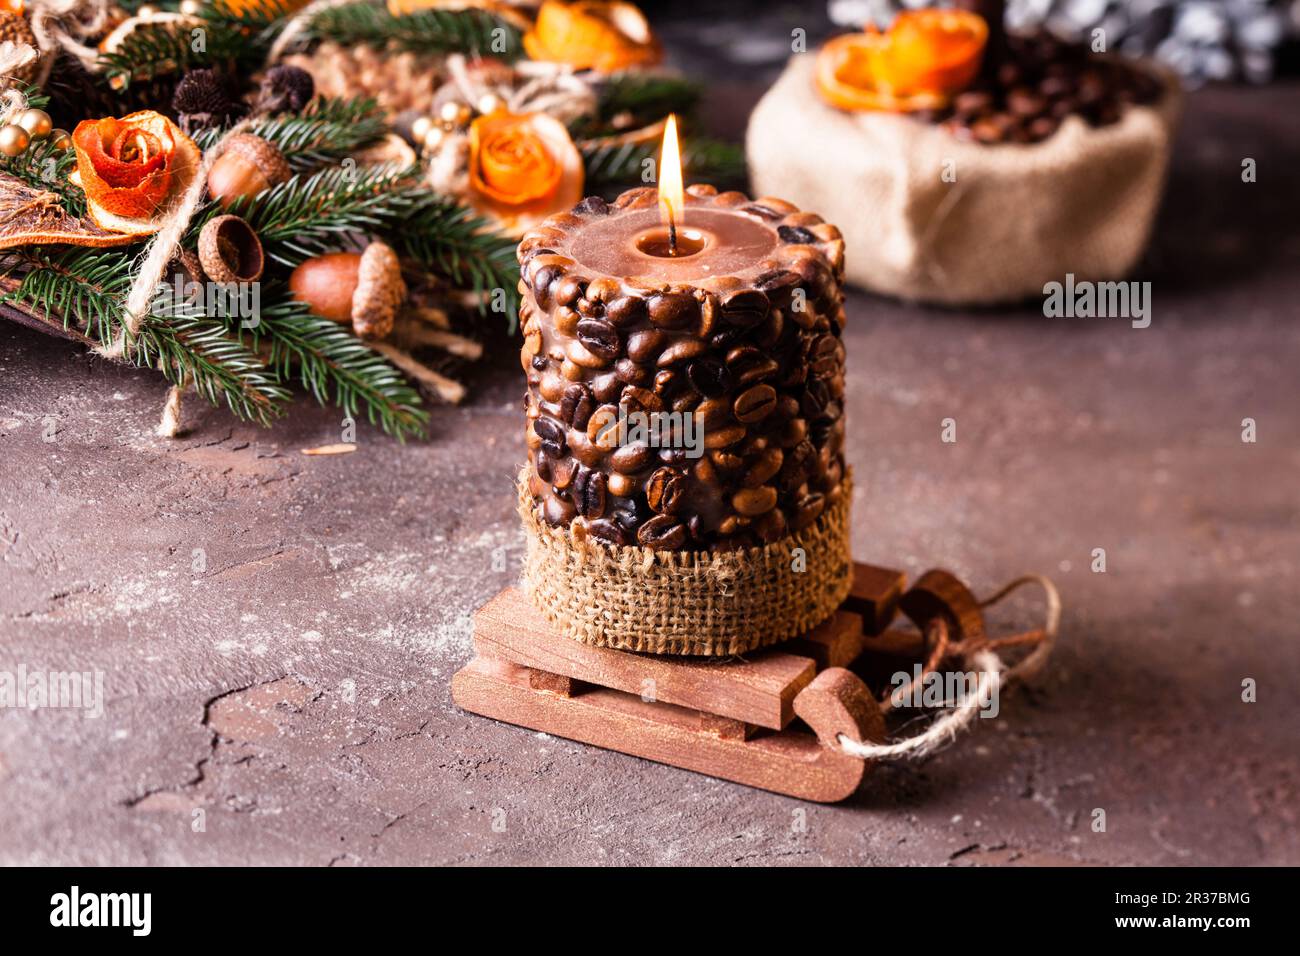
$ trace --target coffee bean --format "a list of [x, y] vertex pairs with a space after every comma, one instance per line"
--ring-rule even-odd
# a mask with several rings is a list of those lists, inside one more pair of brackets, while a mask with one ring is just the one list
[[1043, 116], [1033, 120], [1029, 128], [1029, 132], [1032, 138], [1036, 141], [1040, 141], [1050, 137], [1056, 132], [1060, 121], [1050, 116]]
[[724, 448], [742, 440], [748, 434], [746, 429], [742, 424], [711, 429], [705, 431], [703, 444], [706, 449]]
[[620, 406], [624, 409], [626, 414], [640, 413], [647, 414], [663, 411], [663, 400], [653, 392], [645, 388], [637, 386], [627, 386], [620, 397]]
[[692, 326], [699, 317], [699, 304], [691, 294], [679, 292], [655, 293], [651, 296], [647, 304], [650, 320], [656, 327], [668, 329], [682, 329]]
[[827, 334], [821, 336], [814, 341], [810, 349], [809, 358], [810, 368], [813, 374], [819, 377], [825, 377], [831, 375], [840, 367], [841, 361], [839, 353], [840, 347], [840, 342], [835, 336]]
[[733, 412], [738, 421], [748, 424], [757, 422], [768, 416], [776, 407], [777, 396], [775, 390], [768, 384], [758, 384], [741, 393], [734, 401]]
[[689, 464], [689, 460], [686, 449], [673, 447], [674, 448], [661, 448], [658, 452], [658, 459], [665, 464], [680, 468], [684, 468]]
[[606, 363], [616, 360], [622, 351], [622, 342], [618, 330], [610, 323], [602, 319], [588, 318], [577, 323], [577, 336], [580, 343], [591, 353], [603, 359]]
[[781, 488], [788, 491], [798, 486], [804, 482], [816, 458], [817, 454], [811, 443], [804, 441], [785, 452], [784, 459], [778, 478], [778, 483]]
[[795, 273], [788, 270], [775, 270], [758, 276], [755, 281], [756, 287], [765, 292], [773, 299], [781, 298], [789, 294], [800, 282], [799, 276]]
[[566, 435], [566, 429], [562, 424], [551, 418], [544, 416], [539, 416], [533, 423], [533, 429], [543, 441], [543, 447], [552, 446], [559, 451], [551, 456], [558, 459], [567, 452]]
[[725, 366], [715, 358], [701, 358], [691, 363], [687, 369], [687, 376], [694, 388], [707, 398], [713, 398], [730, 391], [731, 381], [730, 374]]
[[775, 508], [765, 513], [752, 524], [752, 529], [763, 543], [769, 544], [779, 540], [787, 534], [787, 521], [781, 510]]
[[781, 468], [784, 460], [784, 454], [780, 448], [767, 448], [760, 452], [750, 464], [742, 480], [742, 484], [747, 487], [757, 487], [764, 484], [777, 475]]
[[666, 466], [658, 469], [651, 475], [646, 487], [647, 502], [652, 509], [662, 514], [673, 514], [684, 505], [689, 483], [688, 475]]
[[602, 404], [611, 404], [616, 402], [625, 384], [618, 376], [616, 372], [609, 372], [592, 378], [588, 384], [595, 399]]
[[633, 295], [623, 295], [606, 301], [605, 306], [605, 314], [607, 319], [620, 328], [632, 325], [645, 319], [647, 315], [646, 303], [641, 297]]
[[629, 497], [636, 494], [639, 489], [639, 481], [633, 477], [616, 472], [609, 474], [607, 485], [608, 493], [616, 497]]
[[595, 401], [588, 387], [582, 383], [572, 383], [565, 389], [561, 402], [561, 417], [569, 426], [580, 431], [585, 431], [587, 423], [596, 406]]
[[811, 419], [819, 417], [830, 400], [830, 391], [825, 381], [819, 378], [815, 378], [807, 383], [801, 400], [800, 409], [804, 416]]
[[589, 519], [595, 519], [603, 516], [606, 508], [606, 476], [600, 472], [592, 472], [585, 482], [582, 492], [577, 501], [578, 509], [583, 516]]
[[792, 524], [796, 530], [800, 530], [815, 522], [825, 508], [825, 497], [819, 493], [809, 493], [799, 500], [796, 505]]
[[731, 421], [732, 415], [732, 402], [724, 397], [707, 399], [696, 408], [695, 413], [699, 427], [706, 432], [723, 427]]
[[[591, 352], [582, 343], [575, 340], [568, 342], [565, 348], [565, 356], [566, 360], [561, 369], [564, 375], [572, 380], [579, 380], [583, 378], [582, 369], [603, 369], [609, 365], [610, 359], [604, 357]], [[570, 364], [577, 369], [576, 374], [572, 373], [569, 369]]]
[[548, 484], [551, 482], [553, 476], [554, 460], [544, 453], [540, 453], [535, 456], [534, 463], [534, 471], [538, 477]]
[[680, 339], [665, 348], [657, 360], [657, 365], [662, 368], [697, 357], [707, 351], [708, 347], [706, 343], [698, 339], [689, 338], [687, 339]]
[[777, 500], [777, 490], [770, 486], [762, 486], [757, 488], [747, 488], [739, 490], [732, 496], [731, 503], [733, 508], [742, 515], [751, 517], [763, 514], [775, 507]]
[[644, 385], [650, 382], [651, 375], [651, 369], [645, 366], [636, 363], [627, 358], [621, 358], [615, 365], [615, 374], [623, 383], [631, 385]]
[[742, 211], [749, 213], [764, 219], [775, 220], [784, 218], [785, 214], [770, 207], [757, 203], [752, 203], [744, 207]]
[[782, 225], [777, 230], [779, 238], [785, 243], [794, 244], [812, 244], [818, 241], [817, 236], [808, 230], [802, 227]]
[[598, 408], [590, 417], [587, 428], [587, 438], [594, 446], [607, 451], [616, 447], [618, 442], [618, 408], [612, 405], [606, 404]]
[[745, 462], [740, 455], [730, 450], [720, 448], [710, 451], [709, 458], [716, 470], [727, 473], [733, 473], [739, 471]]
[[676, 371], [671, 369], [661, 369], [655, 374], [653, 388], [654, 392], [662, 397], [666, 396], [672, 392], [680, 377]]
[[756, 289], [742, 289], [727, 294], [721, 300], [720, 309], [723, 320], [731, 325], [743, 328], [750, 328], [757, 325], [767, 317], [770, 307], [770, 301], [767, 295]]
[[546, 370], [549, 364], [549, 359], [541, 355], [534, 355], [530, 363], [533, 370], [542, 371]]
[[738, 346], [727, 353], [726, 364], [737, 386], [746, 385], [768, 377], [779, 370], [778, 363], [753, 346]]
[[629, 475], [633, 475], [645, 470], [652, 463], [654, 455], [652, 450], [645, 442], [635, 442], [618, 447], [610, 456], [609, 461], [611, 467], [618, 472]]
[[604, 199], [598, 196], [592, 196], [584, 199], [575, 205], [571, 211], [576, 215], [603, 216], [610, 213], [610, 206]]
[[953, 107], [956, 112], [968, 117], [980, 114], [992, 108], [993, 104], [993, 96], [987, 92], [979, 91], [967, 91], [956, 96], [953, 102]]
[[613, 520], [602, 518], [589, 522], [588, 531], [591, 536], [603, 542], [618, 546], [624, 546], [628, 544], [628, 538], [622, 527]]
[[557, 283], [553, 291], [553, 298], [558, 305], [567, 307], [573, 305], [584, 295], [587, 283], [577, 276], [566, 276]]
[[1007, 106], [1011, 113], [1024, 117], [1032, 117], [1037, 115], [1047, 107], [1047, 101], [1043, 96], [1025, 87], [1018, 87], [1008, 92], [1007, 97]]
[[663, 348], [667, 336], [663, 332], [653, 329], [646, 329], [634, 332], [629, 335], [626, 348], [627, 356], [635, 362], [647, 364], [651, 363]]
[[687, 541], [687, 528], [670, 515], [661, 514], [641, 525], [637, 532], [637, 540], [643, 546], [657, 550], [675, 550], [681, 548]]
[[554, 462], [552, 469], [551, 483], [555, 489], [562, 491], [569, 488], [571, 484], [577, 469], [581, 466], [571, 457], [566, 456]]
[[564, 526], [570, 523], [576, 514], [576, 509], [573, 504], [558, 497], [552, 496], [547, 498], [543, 507], [543, 516], [547, 523], [553, 526]]

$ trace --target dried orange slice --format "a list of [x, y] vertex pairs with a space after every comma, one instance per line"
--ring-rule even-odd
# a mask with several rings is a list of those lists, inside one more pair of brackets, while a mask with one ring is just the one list
[[848, 111], [883, 110], [902, 112], [943, 107], [950, 95], [968, 86], [978, 72], [988, 32], [986, 22], [976, 14], [953, 10], [922, 10], [900, 14], [885, 34], [875, 31], [839, 36], [827, 42], [817, 54], [815, 81], [819, 94], [831, 105]]

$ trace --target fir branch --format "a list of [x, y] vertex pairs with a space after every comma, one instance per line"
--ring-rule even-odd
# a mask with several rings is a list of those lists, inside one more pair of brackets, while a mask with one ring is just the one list
[[394, 224], [387, 237], [397, 250], [447, 278], [458, 288], [471, 289], [480, 295], [480, 312], [504, 311], [509, 321], [509, 330], [513, 333], [517, 319], [519, 270], [516, 258], [516, 241], [502, 234], [489, 222], [461, 203], [425, 190], [419, 196], [418, 203], [403, 220]]
[[[232, 73], [251, 72], [260, 65], [265, 52], [263, 45], [252, 40], [239, 28], [216, 21], [205, 21], [205, 26], [191, 28], [170, 23], [142, 24], [136, 27], [112, 53], [100, 53], [96, 67], [114, 90], [124, 90], [136, 83], [152, 81], [161, 76], [181, 73], [198, 67], [217, 67]], [[201, 44], [193, 32], [202, 29]]]
[[289, 300], [286, 290], [266, 289], [278, 302], [262, 308], [256, 333], [267, 337], [270, 347], [269, 363], [282, 383], [296, 377], [321, 405], [331, 401], [353, 417], [363, 405], [369, 421], [403, 442], [406, 436], [423, 436], [428, 418], [419, 395], [400, 372], [337, 322], [312, 315], [304, 305]]
[[[257, 355], [228, 333], [225, 321], [202, 314], [200, 304], [178, 302], [163, 314], [147, 316], [139, 333], [127, 339], [124, 359], [139, 367], [160, 368], [173, 385], [188, 381], [212, 405], [224, 403], [238, 416], [267, 425], [278, 416], [290, 393], [275, 382]], [[16, 289], [2, 298], [63, 319], [64, 327], [81, 326], [89, 338], [104, 346], [115, 341], [125, 329], [124, 299], [135, 271], [134, 254], [121, 249], [95, 250], [76, 248], [53, 251], [37, 248], [20, 250], [28, 270]]]
[[302, 6], [285, 0], [241, 0], [237, 4], [227, 0], [212, 0], [200, 8], [198, 15], [207, 20], [229, 26], [239, 28], [250, 34], [258, 34], [258, 42], [268, 43], [290, 15]]
[[[270, 142], [279, 148], [295, 172], [303, 172], [341, 161], [354, 152], [382, 138], [388, 130], [385, 114], [376, 101], [366, 98], [318, 98], [300, 115], [287, 114], [255, 120], [248, 131]], [[225, 129], [210, 127], [199, 132], [194, 138], [200, 149], [207, 150], [219, 140]]]
[[[580, 144], [586, 169], [586, 184], [589, 192], [606, 192], [640, 183], [645, 160], [656, 158], [659, 146], [652, 143], [628, 143], [603, 146], [598, 140]], [[692, 138], [682, 152], [684, 171], [693, 179], [710, 181], [721, 188], [740, 185], [744, 182], [746, 170], [743, 150], [737, 145], [721, 141]]]
[[485, 11], [477, 9], [453, 10], [426, 9], [395, 16], [383, 5], [361, 0], [356, 2], [323, 10], [314, 17], [307, 32], [311, 37], [330, 40], [343, 45], [362, 44], [382, 48], [391, 44], [399, 49], [419, 53], [462, 53], [468, 55], [486, 55], [506, 60], [517, 59], [523, 55], [521, 35], [513, 25]]
[[[308, 176], [300, 175], [252, 197], [238, 198], [226, 211], [244, 217], [258, 234], [267, 257], [291, 269], [309, 257], [344, 246], [352, 235], [380, 230], [400, 221], [415, 204], [416, 192], [401, 185], [410, 172], [385, 165], [361, 168], [333, 167]], [[187, 244], [195, 243], [204, 223], [224, 210], [210, 202], [192, 221]]]

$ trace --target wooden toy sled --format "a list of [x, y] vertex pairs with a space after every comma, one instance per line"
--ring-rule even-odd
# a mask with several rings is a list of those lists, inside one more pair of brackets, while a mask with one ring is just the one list
[[477, 613], [473, 622], [476, 657], [452, 679], [453, 700], [467, 711], [563, 737], [803, 799], [827, 803], [844, 799], [856, 789], [870, 763], [842, 751], [840, 734], [857, 743], [885, 741], [883, 711], [861, 678], [848, 668], [866, 655], [884, 654], [894, 662], [923, 654], [922, 634], [888, 629], [904, 591], [905, 575], [895, 571], [857, 563], [851, 595], [837, 613], [803, 637], [737, 658], [719, 659], [654, 656], [588, 646], [556, 634], [519, 589], [504, 589]]

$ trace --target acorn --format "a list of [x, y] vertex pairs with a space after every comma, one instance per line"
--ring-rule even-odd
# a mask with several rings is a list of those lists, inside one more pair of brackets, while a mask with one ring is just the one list
[[396, 254], [386, 243], [370, 242], [363, 253], [343, 252], [323, 254], [304, 261], [290, 274], [289, 287], [294, 298], [308, 306], [316, 315], [343, 323], [350, 323], [358, 336], [374, 339], [384, 338], [391, 332], [398, 310], [407, 295]]
[[264, 255], [260, 241], [251, 226], [243, 219], [233, 214], [214, 217], [202, 227], [198, 243], [198, 256], [202, 271], [208, 279], [216, 283], [255, 282], [262, 276], [264, 265]]
[[287, 181], [293, 174], [281, 151], [271, 143], [252, 134], [242, 133], [226, 139], [225, 150], [210, 168], [207, 184], [209, 195], [220, 201], [224, 209], [240, 197], [251, 197], [273, 186]]

